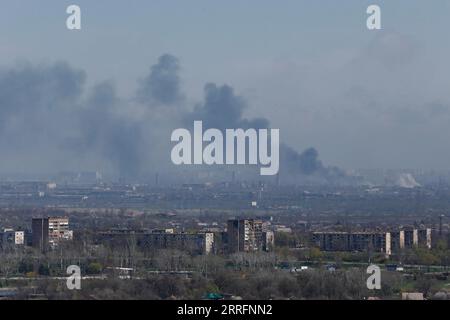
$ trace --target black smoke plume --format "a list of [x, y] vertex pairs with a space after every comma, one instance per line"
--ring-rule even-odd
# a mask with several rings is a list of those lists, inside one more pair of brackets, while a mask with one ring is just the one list
[[[90, 170], [111, 171], [115, 176], [137, 179], [146, 173], [157, 171], [162, 167], [173, 169], [170, 160], [170, 133], [174, 128], [191, 126], [194, 120], [202, 120], [205, 128], [256, 128], [270, 128], [270, 122], [265, 117], [245, 117], [247, 104], [244, 98], [236, 94], [231, 86], [209, 83], [204, 86], [204, 100], [191, 108], [187, 107], [181, 87], [180, 66], [177, 58], [165, 53], [138, 84], [135, 96], [126, 98], [118, 97], [114, 84], [107, 81], [86, 89], [86, 72], [72, 68], [66, 62], [47, 65], [22, 64], [0, 70], [0, 147], [3, 152], [1, 156], [4, 171], [37, 171], [50, 172], [70, 170]], [[319, 159], [317, 151], [312, 148], [300, 153], [285, 145], [280, 145], [281, 170], [289, 174], [333, 176], [343, 174], [338, 169], [325, 167]], [[162, 106], [172, 106], [172, 108], [158, 108]]]
[[137, 98], [139, 102], [152, 107], [160, 105], [174, 105], [178, 103], [183, 99], [183, 95], [181, 93], [179, 72], [180, 68], [178, 59], [172, 55], [164, 54], [159, 58], [158, 63], [151, 67], [149, 75], [144, 78], [140, 83], [140, 86], [137, 92]]

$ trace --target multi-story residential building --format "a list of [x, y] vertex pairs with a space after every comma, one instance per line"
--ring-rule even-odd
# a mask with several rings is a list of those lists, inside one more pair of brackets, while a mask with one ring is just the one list
[[417, 229], [409, 228], [402, 230], [397, 230], [389, 232], [313, 232], [312, 237], [312, 244], [324, 251], [365, 251], [372, 250], [375, 252], [382, 252], [389, 255], [393, 252], [397, 252], [406, 248], [411, 248], [419, 246], [427, 248], [431, 248], [431, 229], [427, 228], [423, 229]]
[[25, 243], [25, 231], [15, 231], [14, 234], [14, 244], [17, 245], [24, 245]]
[[112, 245], [117, 247], [126, 246], [132, 243], [134, 243], [144, 249], [173, 249], [189, 251], [189, 252], [197, 254], [208, 254], [213, 252], [214, 242], [214, 234], [208, 232], [186, 233], [176, 232], [172, 229], [161, 229], [152, 231], [142, 230], [112, 230], [105, 232], [96, 233], [96, 242], [98, 243], [107, 242]]
[[432, 231], [430, 228], [426, 228], [424, 229], [420, 229], [417, 231], [418, 245], [418, 246], [426, 248], [431, 249], [432, 242], [431, 233], [432, 235]]
[[65, 217], [48, 217], [49, 225], [49, 241], [50, 245], [54, 246], [58, 244], [62, 240], [73, 240], [73, 231], [69, 229], [69, 218]]
[[42, 251], [43, 252], [47, 251], [49, 246], [53, 247], [58, 245], [59, 242], [63, 240], [73, 240], [73, 231], [69, 229], [69, 219], [66, 217], [48, 217], [44, 218], [32, 218], [32, 246]]
[[397, 230], [395, 231], [391, 231], [391, 248], [393, 252], [397, 252], [404, 249], [405, 247], [405, 235], [404, 230]]
[[391, 236], [389, 232], [314, 232], [312, 235], [312, 244], [324, 251], [367, 251], [371, 250], [374, 252], [379, 252], [387, 255], [391, 255]]
[[2, 233], [1, 231], [0, 234], [0, 244], [2, 247], [6, 247], [8, 245], [24, 245], [25, 243], [25, 232], [23, 231], [17, 231], [11, 228], [5, 228]]
[[214, 242], [214, 233], [185, 233], [163, 232], [152, 232], [150, 233], [146, 233], [142, 235], [142, 240], [138, 242], [146, 248], [163, 249], [172, 249], [185, 250], [193, 253], [202, 254], [207, 254], [212, 253]]
[[274, 242], [274, 235], [272, 231], [267, 231], [262, 220], [246, 219], [234, 219], [228, 221], [227, 228], [227, 247], [229, 253], [239, 252], [268, 251], [272, 249]]
[[95, 233], [94, 240], [96, 244], [107, 243], [113, 247], [122, 247], [132, 243], [136, 243], [142, 239], [145, 232], [144, 230], [117, 229], [111, 229], [113, 230], [104, 231]]
[[355, 251], [363, 251], [367, 250], [375, 252], [384, 253], [387, 255], [391, 255], [391, 236], [389, 232], [358, 232], [354, 233], [350, 233], [349, 238], [349, 246], [350, 250]]
[[274, 247], [275, 243], [275, 236], [273, 231], [265, 230], [267, 231], [263, 231], [263, 248], [261, 248], [265, 251], [272, 251]]
[[312, 235], [312, 241], [313, 245], [318, 247], [324, 251], [345, 251], [349, 250], [349, 234], [346, 232], [314, 232]]
[[46, 252], [48, 250], [49, 240], [49, 218], [33, 218], [32, 221], [32, 246], [42, 252]]
[[404, 230], [404, 240], [405, 248], [412, 248], [417, 246], [418, 244], [418, 229], [408, 228]]

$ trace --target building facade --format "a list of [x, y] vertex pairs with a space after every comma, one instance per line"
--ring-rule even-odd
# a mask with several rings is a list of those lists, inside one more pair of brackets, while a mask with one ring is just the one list
[[404, 230], [397, 230], [391, 232], [391, 248], [393, 252], [397, 252], [404, 249], [405, 247], [405, 235]]
[[51, 217], [48, 219], [49, 223], [49, 244], [52, 246], [56, 246], [60, 241], [67, 240], [73, 240], [73, 231], [69, 229], [69, 218], [65, 217]]
[[233, 219], [228, 221], [227, 226], [227, 250], [229, 253], [242, 252], [269, 251], [273, 248], [274, 242], [274, 235], [272, 231], [266, 230], [263, 221], [251, 219]]
[[1, 232], [0, 233], [0, 245], [2, 248], [6, 248], [6, 246], [17, 245], [24, 245], [25, 243], [25, 232], [23, 231], [17, 231], [11, 228], [6, 228]]
[[314, 232], [312, 235], [312, 244], [324, 251], [369, 251], [383, 253], [387, 255], [391, 255], [391, 234], [388, 232]]
[[184, 250], [198, 254], [209, 254], [213, 252], [214, 240], [214, 233], [177, 233], [173, 232], [152, 232], [143, 234], [140, 243], [142, 245], [149, 249], [171, 249]]
[[25, 231], [15, 231], [14, 234], [14, 244], [17, 245], [24, 245], [25, 243]]
[[405, 248], [412, 248], [417, 246], [418, 244], [418, 230], [416, 229], [409, 228], [404, 230], [405, 246]]
[[32, 246], [37, 249], [43, 252], [47, 251], [50, 247], [54, 247], [58, 245], [60, 241], [73, 239], [73, 231], [69, 229], [69, 218], [65, 217], [47, 217], [43, 218], [32, 218]]
[[432, 243], [432, 231], [430, 228], [426, 228], [424, 229], [418, 229], [418, 235], [417, 233], [418, 242], [418, 246], [429, 249], [431, 249]]
[[49, 242], [49, 218], [33, 218], [32, 221], [32, 246], [36, 249], [40, 250], [41, 252], [45, 252], [48, 250]]
[[387, 255], [398, 252], [404, 249], [410, 249], [418, 246], [430, 249], [432, 242], [432, 230], [428, 228], [420, 229], [407, 228], [402, 230], [397, 230], [389, 232], [333, 232], [313, 232], [311, 239], [313, 245], [324, 251], [369, 251], [385, 253]]

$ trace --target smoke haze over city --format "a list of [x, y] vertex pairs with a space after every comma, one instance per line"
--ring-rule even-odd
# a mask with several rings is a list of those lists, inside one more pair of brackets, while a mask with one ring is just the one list
[[[445, 18], [438, 13], [449, 6], [445, 1], [439, 1], [419, 14], [409, 14], [401, 10], [402, 2], [385, 4], [390, 10], [384, 18], [384, 30], [368, 34], [358, 28], [349, 28], [358, 22], [352, 13], [365, 5], [347, 2], [341, 6], [331, 4], [323, 10], [309, 1], [286, 2], [281, 12], [297, 11], [300, 17], [282, 15], [265, 0], [257, 8], [236, 2], [219, 10], [205, 2], [196, 8], [183, 4], [174, 9], [172, 22], [160, 22], [154, 11], [169, 12], [169, 7], [161, 2], [141, 3], [119, 11], [119, 1], [93, 3], [80, 0], [86, 11], [85, 33], [64, 35], [56, 28], [41, 36], [42, 46], [37, 46], [25, 31], [28, 27], [5, 17], [20, 10], [18, 4], [6, 4], [0, 20], [14, 25], [1, 30], [11, 30], [2, 45], [0, 77], [0, 147], [3, 173], [51, 174], [60, 171], [99, 171], [120, 177], [134, 177], [174, 169], [170, 161], [170, 131], [201, 119], [210, 127], [276, 127], [281, 131], [281, 172], [287, 168], [308, 175], [318, 172], [323, 176], [346, 176], [342, 169], [375, 168], [406, 168], [447, 170], [449, 153], [445, 147], [450, 113], [450, 97], [444, 80], [450, 67], [447, 57], [450, 49], [440, 30]], [[44, 4], [34, 13], [37, 4], [28, 3], [23, 13], [30, 26], [39, 20], [41, 29], [52, 27], [57, 22], [45, 16], [66, 4]], [[255, 23], [265, 17], [265, 35], [244, 21], [251, 18]], [[304, 13], [308, 10], [323, 18], [312, 25]], [[138, 32], [127, 38], [136, 28], [147, 28], [151, 34], [144, 37]], [[132, 15], [138, 24], [115, 23], [116, 19], [130, 20]], [[423, 20], [434, 14], [434, 24], [425, 26]], [[233, 26], [223, 23], [232, 15], [234, 20]], [[303, 39], [318, 43], [314, 50]], [[314, 30], [315, 40], [303, 33]], [[402, 22], [389, 27], [394, 18]], [[135, 51], [125, 56], [125, 47]], [[294, 21], [300, 25], [294, 33]], [[156, 22], [160, 32], [153, 31]], [[412, 1], [409, 6], [419, 5]]]

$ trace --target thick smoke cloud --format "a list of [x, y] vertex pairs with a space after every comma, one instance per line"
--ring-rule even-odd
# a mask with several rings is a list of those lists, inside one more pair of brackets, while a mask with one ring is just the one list
[[137, 94], [138, 101], [149, 106], [168, 105], [173, 105], [179, 103], [183, 98], [180, 89], [180, 81], [179, 72], [180, 68], [178, 59], [172, 55], [164, 54], [159, 58], [158, 63], [152, 66], [150, 74], [146, 78], [141, 81]]
[[[264, 117], [246, 117], [247, 102], [228, 85], [206, 84], [204, 88], [204, 100], [190, 109], [187, 107], [181, 87], [180, 68], [177, 57], [165, 54], [150, 69], [150, 73], [139, 82], [135, 97], [123, 98], [119, 97], [113, 82], [108, 81], [86, 88], [86, 73], [63, 63], [40, 65], [24, 64], [0, 70], [0, 146], [3, 151], [1, 156], [5, 171], [54, 173], [58, 171], [83, 170], [91, 171], [98, 170], [111, 172], [114, 176], [136, 181], [145, 174], [176, 169], [170, 162], [170, 132], [179, 126], [190, 127], [194, 120], [202, 120], [205, 127], [225, 128], [270, 128], [270, 122]], [[323, 166], [316, 150], [311, 148], [300, 154], [290, 147], [281, 145], [281, 170], [292, 174], [311, 175], [318, 174], [328, 177], [331, 169]], [[160, 108], [154, 112], [159, 106], [173, 106], [173, 108]]]
[[72, 69], [65, 63], [56, 63], [49, 66], [35, 66], [28, 64], [20, 65], [14, 68], [0, 70], [0, 120], [4, 129], [5, 123], [13, 117], [19, 115], [25, 118], [43, 118], [49, 113], [59, 113], [72, 107], [78, 98], [82, 90], [85, 80], [85, 73], [81, 71], [76, 71]]
[[[219, 86], [213, 83], [207, 83], [204, 89], [204, 102], [196, 106], [192, 112], [187, 114], [186, 119], [186, 125], [192, 125], [194, 120], [202, 120], [205, 128], [217, 128], [223, 130], [230, 128], [253, 128], [257, 129], [270, 127], [270, 122], [268, 119], [259, 117], [249, 119], [244, 117], [244, 113], [247, 107], [247, 104], [244, 98], [235, 94], [233, 88], [227, 85]], [[309, 148], [300, 154], [292, 148], [286, 145], [282, 144], [280, 150], [281, 171], [291, 175], [311, 175], [316, 173], [326, 178], [332, 177], [331, 170], [336, 171], [335, 169], [325, 167], [319, 159], [317, 150], [313, 148]], [[339, 176], [345, 176], [344, 172], [339, 172]]]
[[85, 99], [84, 97], [86, 76], [84, 72], [71, 68], [67, 63], [56, 63], [49, 65], [38, 65], [24, 64], [0, 71], [0, 121], [2, 136], [0, 143], [3, 151], [3, 159], [8, 171], [25, 172], [41, 171], [53, 173], [57, 170], [75, 170], [103, 168], [108, 165], [119, 175], [135, 177], [140, 169], [139, 145], [142, 140], [139, 127], [134, 125], [127, 117], [120, 117], [116, 110], [121, 105], [112, 84], [106, 83], [95, 86]]
[[296, 172], [301, 172], [307, 174], [311, 174], [318, 171], [322, 171], [325, 169], [322, 163], [318, 158], [318, 154], [317, 150], [313, 148], [309, 148], [300, 154], [288, 146], [284, 145], [282, 149], [282, 156], [285, 163], [291, 171]]
[[265, 128], [269, 127], [269, 120], [262, 118], [247, 119], [242, 117], [247, 105], [243, 98], [235, 94], [233, 88], [227, 85], [218, 86], [213, 83], [207, 83], [204, 88], [204, 102], [196, 106], [193, 112], [187, 114], [186, 119], [187, 123], [191, 125], [194, 120], [202, 120], [205, 127], [208, 128], [217, 128], [223, 130], [229, 128]]
[[26, 62], [9, 68], [1, 68], [0, 73], [0, 154], [2, 166], [2, 172], [47, 172], [64, 164], [69, 166], [76, 155], [64, 147], [67, 139], [71, 139], [78, 131], [78, 125], [72, 121], [74, 115], [79, 111], [79, 101], [85, 82], [86, 76], [83, 71], [72, 69], [67, 63], [56, 63], [49, 65], [33, 65]]
[[119, 115], [117, 109], [124, 104], [117, 96], [114, 86], [110, 83], [103, 83], [94, 87], [86, 103], [87, 108], [80, 114], [80, 122], [82, 126], [82, 136], [80, 141], [87, 151], [93, 152], [97, 151], [111, 161], [114, 167], [122, 177], [131, 178], [136, 178], [141, 171], [142, 157], [141, 151], [143, 146], [143, 140], [140, 125], [125, 117]]
[[285, 173], [284, 177], [289, 180], [296, 179], [302, 179], [302, 177], [296, 177], [296, 175], [313, 176], [315, 181], [324, 182], [351, 183], [356, 182], [341, 169], [333, 166], [329, 167], [324, 166], [322, 162], [319, 158], [319, 153], [315, 148], [311, 147], [305, 150], [301, 153], [299, 153], [287, 145], [283, 144], [280, 148], [281, 169], [281, 173]]

